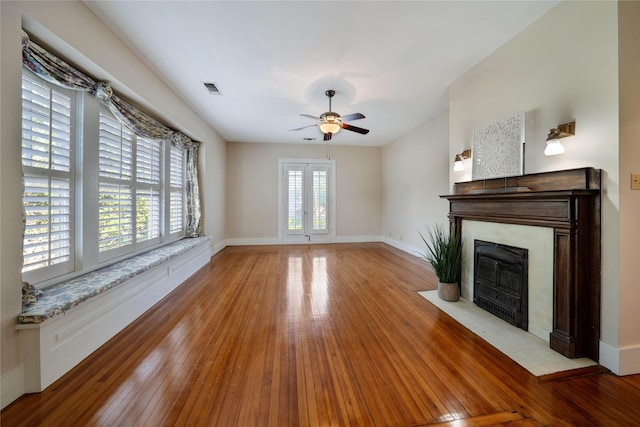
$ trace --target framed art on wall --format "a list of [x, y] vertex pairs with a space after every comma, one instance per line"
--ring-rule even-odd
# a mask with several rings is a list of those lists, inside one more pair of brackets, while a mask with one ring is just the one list
[[523, 175], [524, 160], [525, 112], [520, 112], [483, 128], [474, 130], [473, 135], [473, 163], [472, 176], [473, 180], [519, 175]]

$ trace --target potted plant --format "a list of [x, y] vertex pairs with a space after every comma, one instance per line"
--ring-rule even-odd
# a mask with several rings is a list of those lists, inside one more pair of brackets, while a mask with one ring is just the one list
[[437, 224], [432, 228], [427, 227], [427, 231], [426, 236], [418, 231], [425, 245], [425, 251], [419, 255], [431, 264], [439, 280], [438, 287], [438, 294], [441, 299], [448, 301], [457, 301], [460, 296], [460, 290], [458, 282], [462, 264], [462, 250], [463, 244], [460, 236], [456, 235], [452, 230], [447, 231], [442, 224]]

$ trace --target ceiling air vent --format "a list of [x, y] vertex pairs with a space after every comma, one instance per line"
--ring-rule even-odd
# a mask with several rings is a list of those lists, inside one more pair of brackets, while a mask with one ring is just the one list
[[209, 92], [211, 94], [217, 95], [221, 95], [221, 93], [219, 89], [216, 84], [217, 83], [209, 82], [205, 82], [203, 83], [205, 87]]

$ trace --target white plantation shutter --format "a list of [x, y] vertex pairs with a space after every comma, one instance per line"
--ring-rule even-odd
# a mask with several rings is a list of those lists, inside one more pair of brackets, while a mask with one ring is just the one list
[[69, 262], [71, 254], [71, 213], [70, 198], [71, 192], [69, 180], [46, 177], [39, 177], [25, 176], [23, 203], [26, 215], [25, 236], [23, 247], [23, 256], [24, 260], [23, 271], [28, 271], [57, 264]]
[[100, 183], [99, 188], [99, 250], [102, 252], [127, 246], [133, 244], [133, 204], [132, 191], [130, 186], [110, 183]]
[[58, 90], [53, 90], [44, 83], [40, 83], [27, 76], [23, 76], [22, 83], [22, 155], [23, 165], [66, 172], [70, 172], [72, 121], [72, 94], [62, 89]]
[[141, 137], [137, 137], [136, 146], [136, 181], [139, 183], [145, 183], [155, 185], [160, 185], [160, 160], [161, 144], [159, 141]]
[[170, 153], [170, 177], [169, 181], [170, 189], [170, 201], [169, 228], [171, 234], [182, 232], [184, 228], [184, 151], [178, 147], [171, 146]]
[[134, 213], [133, 196], [133, 134], [116, 120], [104, 113], [100, 113], [99, 121], [100, 125], [99, 144], [99, 237], [99, 252], [104, 252], [115, 249], [124, 248], [133, 244], [133, 217]]
[[288, 204], [287, 202], [288, 215], [287, 226], [289, 231], [298, 231], [303, 232], [303, 212], [304, 208], [303, 203], [303, 191], [304, 185], [303, 174], [303, 170], [293, 167], [287, 170], [287, 190]]
[[[82, 94], [49, 83], [23, 68], [22, 89], [22, 166], [24, 178], [23, 206], [25, 215], [23, 250], [23, 280], [44, 287], [93, 269], [111, 260], [118, 260], [184, 237], [186, 225], [186, 152], [165, 141], [139, 137], [118, 121], [109, 110], [88, 94]], [[82, 262], [75, 266], [75, 246], [82, 247]], [[75, 141], [76, 134], [84, 137]], [[75, 174], [76, 166], [81, 173]]]
[[328, 169], [314, 170], [312, 172], [312, 231], [326, 231], [328, 228]]
[[71, 271], [73, 267], [72, 240], [73, 202], [72, 172], [73, 122], [75, 97], [72, 91], [51, 86], [28, 74], [22, 74], [22, 160], [24, 179], [23, 203], [25, 215], [25, 231], [23, 245], [23, 273], [26, 273], [25, 280], [44, 279]]
[[99, 159], [99, 176], [102, 178], [111, 178], [121, 181], [130, 181], [132, 177], [133, 163], [133, 134], [116, 120], [100, 112]]
[[160, 156], [162, 145], [159, 141], [145, 138], [138, 137], [136, 143], [136, 240], [138, 243], [146, 241], [159, 240], [160, 236]]

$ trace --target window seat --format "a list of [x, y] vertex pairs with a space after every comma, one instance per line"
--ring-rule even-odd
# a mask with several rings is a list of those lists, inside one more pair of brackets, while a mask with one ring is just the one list
[[209, 237], [201, 237], [197, 238], [187, 238], [130, 258], [59, 284], [54, 285], [43, 290], [37, 301], [29, 305], [18, 318], [19, 323], [41, 323], [53, 317], [64, 313], [90, 298], [100, 294], [119, 285], [172, 258], [190, 249], [209, 241]]
[[184, 239], [42, 290], [42, 294], [19, 314], [16, 328], [19, 334], [21, 366], [24, 389], [19, 394], [41, 392], [175, 289], [210, 261], [211, 256], [210, 237]]

